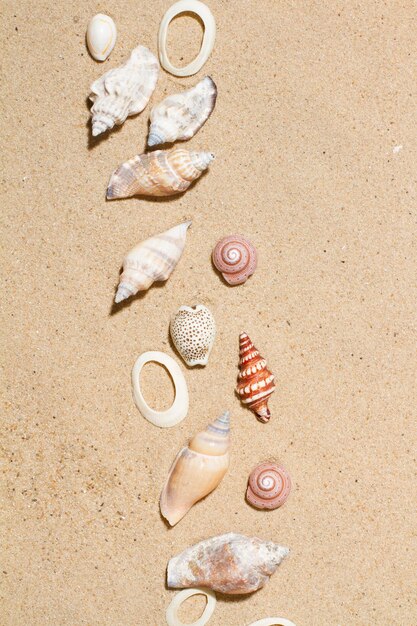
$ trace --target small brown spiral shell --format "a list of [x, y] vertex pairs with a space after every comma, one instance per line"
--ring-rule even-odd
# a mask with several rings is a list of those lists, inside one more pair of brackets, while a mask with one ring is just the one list
[[251, 242], [239, 235], [229, 235], [218, 242], [213, 250], [212, 257], [213, 263], [217, 270], [221, 272], [225, 280], [232, 285], [236, 285], [244, 283], [255, 271], [257, 264], [257, 252]]
[[253, 469], [249, 477], [246, 498], [251, 505], [259, 509], [275, 509], [280, 507], [287, 499], [291, 490], [291, 479], [289, 474], [285, 468], [271, 461], [265, 461]]

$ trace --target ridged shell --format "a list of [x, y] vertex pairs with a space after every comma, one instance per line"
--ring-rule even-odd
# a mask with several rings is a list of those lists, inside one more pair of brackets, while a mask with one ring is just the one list
[[92, 84], [90, 98], [94, 103], [90, 111], [92, 118], [92, 136], [97, 136], [116, 125], [121, 125], [128, 116], [136, 115], [145, 108], [156, 86], [159, 68], [156, 57], [145, 46], [138, 46], [133, 50], [129, 59], [122, 66], [110, 70]]
[[185, 305], [180, 307], [176, 313], [172, 316], [170, 323], [170, 333], [174, 344], [178, 352], [188, 366], [206, 365], [215, 339], [216, 327], [215, 321], [213, 316], [209, 309], [200, 303], [199, 305], [191, 307]]
[[289, 550], [270, 541], [263, 541], [256, 537], [250, 538], [239, 534], [230, 533], [205, 540], [189, 548], [169, 561], [167, 571], [167, 583], [170, 588], [182, 588], [201, 587], [227, 594], [245, 594], [254, 592], [264, 586], [281, 562], [288, 555]]
[[181, 450], [174, 461], [160, 497], [160, 508], [162, 514], [172, 526], [179, 522], [197, 501], [201, 500], [215, 489], [223, 478], [229, 466], [230, 428], [230, 413], [226, 411], [203, 431], [199, 433], [190, 441], [189, 445]]
[[169, 96], [151, 110], [150, 119], [150, 129], [147, 143], [150, 147], [155, 145], [174, 142], [178, 140], [187, 140], [194, 136], [211, 114], [215, 105], [217, 94], [217, 89], [213, 80], [208, 75], [192, 88], [179, 94]]
[[102, 14], [97, 14], [89, 22], [86, 35], [87, 46], [91, 55], [95, 60], [102, 61], [106, 60], [112, 51], [116, 42], [117, 35], [117, 31], [115, 23], [109, 16]]
[[259, 509], [276, 509], [283, 505], [289, 496], [291, 489], [291, 479], [289, 474], [285, 468], [271, 461], [265, 461], [253, 469], [249, 477], [248, 485], [246, 495], [247, 501], [253, 506]]
[[264, 423], [268, 422], [271, 415], [267, 405], [270, 397], [275, 390], [274, 375], [268, 370], [266, 360], [259, 353], [246, 333], [242, 333], [239, 338], [240, 354], [237, 392], [240, 398], [241, 402], [254, 412], [258, 420]]
[[254, 272], [257, 266], [257, 252], [254, 246], [245, 237], [238, 235], [229, 235], [218, 242], [213, 250], [212, 257], [213, 263], [217, 270], [222, 273], [223, 278], [231, 285], [236, 285], [244, 283]]
[[169, 196], [185, 192], [193, 181], [200, 177], [214, 159], [214, 155], [208, 152], [196, 152], [178, 148], [167, 151], [158, 150], [147, 154], [138, 155], [123, 164], [112, 174], [107, 191], [107, 199], [125, 198], [137, 195], [152, 196]]
[[155, 281], [164, 281], [168, 279], [182, 255], [185, 245], [187, 231], [192, 222], [186, 221], [160, 234], [150, 238], [137, 245], [128, 253], [123, 262], [123, 268], [114, 302], [118, 303], [141, 291], [147, 290]]

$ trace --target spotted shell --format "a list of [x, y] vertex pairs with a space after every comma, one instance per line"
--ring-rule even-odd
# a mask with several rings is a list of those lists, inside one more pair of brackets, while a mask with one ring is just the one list
[[212, 257], [213, 263], [217, 270], [222, 273], [223, 278], [231, 285], [236, 285], [244, 283], [254, 272], [257, 266], [257, 252], [254, 246], [245, 237], [238, 235], [229, 235], [218, 242], [213, 250]]
[[214, 318], [210, 310], [201, 303], [192, 307], [184, 305], [180, 307], [172, 317], [170, 323], [170, 333], [174, 344], [178, 352], [188, 366], [205, 365], [207, 364], [214, 341], [216, 332], [216, 326]]
[[291, 479], [289, 474], [285, 468], [271, 461], [265, 461], [253, 469], [249, 477], [246, 498], [251, 505], [259, 509], [276, 509], [283, 505], [287, 499], [291, 490]]

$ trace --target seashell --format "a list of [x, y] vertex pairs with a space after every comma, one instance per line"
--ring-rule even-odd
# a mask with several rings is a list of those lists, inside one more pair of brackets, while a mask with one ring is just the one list
[[[209, 8], [202, 2], [198, 0], [180, 0], [169, 7], [161, 22], [158, 35], [159, 58], [162, 67], [167, 71], [176, 76], [190, 76], [197, 73], [203, 66], [211, 54], [214, 44], [216, 33], [216, 26], [214, 17]], [[194, 13], [200, 18], [204, 26], [204, 34], [203, 39], [199, 53], [195, 59], [186, 66], [181, 68], [175, 67], [169, 60], [166, 48], [166, 42], [169, 24], [178, 15], [186, 12]]]
[[211, 77], [207, 76], [192, 88], [179, 94], [169, 96], [151, 110], [150, 117], [150, 129], [147, 143], [150, 147], [155, 145], [190, 139], [201, 128], [213, 111], [217, 95], [217, 88]]
[[257, 252], [254, 246], [246, 239], [239, 235], [229, 235], [218, 242], [213, 250], [212, 257], [213, 263], [217, 270], [221, 272], [224, 279], [231, 285], [236, 285], [244, 283], [254, 272], [257, 266]]
[[279, 617], [273, 617], [271, 618], [264, 618], [256, 621], [248, 626], [297, 626], [293, 622], [285, 618]]
[[238, 377], [237, 392], [240, 398], [241, 402], [254, 412], [258, 420], [264, 423], [268, 422], [271, 415], [267, 405], [270, 397], [275, 389], [274, 376], [267, 368], [267, 363], [265, 359], [259, 355], [258, 351], [246, 333], [242, 333], [239, 338], [240, 348], [239, 373]]
[[264, 461], [252, 470], [249, 478], [246, 496], [247, 501], [253, 506], [259, 509], [276, 509], [283, 505], [289, 496], [291, 489], [291, 479], [289, 474], [285, 468], [271, 461]]
[[214, 610], [215, 610], [217, 601], [215, 593], [210, 590], [197, 588], [193, 589], [186, 589], [176, 594], [167, 609], [166, 614], [167, 626], [185, 626], [183, 622], [178, 617], [178, 611], [181, 605], [189, 598], [195, 595], [205, 595], [207, 602], [205, 608], [200, 618], [188, 626], [205, 626], [208, 622], [213, 614]]
[[146, 290], [156, 281], [163, 281], [167, 280], [175, 268], [184, 250], [187, 231], [192, 222], [186, 221], [160, 234], [154, 236], [142, 242], [133, 248], [125, 257], [123, 263], [123, 268], [115, 298], [115, 303], [119, 303], [137, 293]]
[[264, 541], [256, 537], [251, 538], [239, 534], [229, 533], [205, 540], [187, 549], [180, 554], [170, 559], [167, 570], [167, 586], [173, 588], [205, 587], [226, 594], [246, 594], [256, 591], [265, 585], [283, 559], [289, 554], [289, 550], [270, 541]]
[[[136, 361], [132, 370], [132, 384], [134, 400], [137, 407], [143, 417], [155, 425], [164, 428], [174, 426], [183, 420], [186, 416], [188, 412], [189, 402], [188, 390], [185, 378], [181, 369], [177, 362], [171, 357], [163, 352], [153, 351], [148, 351], [139, 356]], [[141, 391], [140, 382], [140, 374], [143, 366], [149, 362], [156, 362], [164, 366], [167, 370], [174, 384], [175, 392], [174, 402], [170, 408], [164, 411], [157, 411], [151, 408], [146, 402]]]
[[230, 445], [230, 413], [226, 411], [204, 430], [193, 437], [187, 446], [180, 451], [172, 465], [160, 497], [160, 505], [161, 513], [172, 527], [183, 518], [193, 505], [213, 491], [220, 483], [227, 471], [230, 459], [229, 451]]
[[159, 68], [156, 57], [145, 46], [138, 46], [133, 50], [129, 59], [122, 65], [107, 72], [92, 84], [90, 98], [93, 102], [90, 112], [92, 116], [92, 135], [96, 136], [110, 129], [115, 125], [121, 125], [127, 117], [140, 113], [146, 106], [156, 86]]
[[118, 167], [112, 174], [107, 191], [107, 199], [124, 198], [136, 195], [155, 196], [169, 196], [185, 192], [193, 181], [200, 177], [214, 159], [214, 155], [208, 152], [199, 152], [191, 151], [181, 148], [175, 148], [168, 151], [157, 150], [147, 154], [138, 155]]
[[115, 45], [117, 36], [117, 30], [114, 21], [108, 16], [100, 13], [94, 16], [89, 22], [86, 35], [86, 40], [88, 49], [92, 57], [96, 60], [101, 61], [105, 61], [112, 51]]
[[188, 366], [206, 365], [215, 339], [216, 327], [214, 317], [208, 308], [201, 304], [191, 307], [182, 305], [172, 317], [170, 323], [170, 333], [176, 349]]

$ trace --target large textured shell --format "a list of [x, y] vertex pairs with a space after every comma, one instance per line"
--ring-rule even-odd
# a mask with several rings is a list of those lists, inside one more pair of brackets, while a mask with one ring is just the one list
[[191, 366], [202, 365], [206, 365], [215, 339], [216, 327], [214, 317], [208, 308], [201, 304], [191, 307], [182, 305], [172, 317], [170, 323], [170, 333], [174, 344], [177, 350], [187, 365]]
[[267, 405], [270, 397], [275, 390], [274, 377], [272, 373], [268, 370], [266, 360], [259, 353], [246, 333], [242, 333], [239, 338], [240, 354], [237, 392], [240, 398], [241, 402], [253, 411], [259, 421], [265, 423], [269, 420], [271, 415]]
[[107, 199], [124, 198], [136, 195], [155, 196], [169, 196], [185, 192], [193, 181], [200, 177], [214, 158], [213, 154], [206, 152], [196, 152], [178, 148], [167, 151], [158, 150], [147, 154], [138, 155], [123, 164], [112, 174], [107, 191]]
[[137, 245], [128, 253], [123, 262], [123, 268], [114, 302], [118, 303], [141, 291], [147, 290], [155, 281], [164, 281], [168, 279], [182, 255], [185, 245], [187, 229], [191, 226], [191, 221], [186, 221], [160, 234], [150, 238]]
[[213, 250], [212, 257], [213, 263], [217, 270], [221, 272], [224, 279], [231, 285], [236, 285], [244, 283], [254, 272], [257, 266], [257, 252], [253, 245], [246, 239], [239, 235], [229, 235], [218, 242]]
[[97, 14], [89, 22], [86, 35], [87, 47], [92, 57], [96, 60], [103, 61], [109, 56], [113, 49], [116, 42], [117, 34], [116, 26], [112, 18], [104, 14]]
[[230, 533], [205, 540], [189, 548], [169, 561], [167, 572], [167, 583], [169, 587], [176, 588], [204, 587], [227, 594], [245, 594], [254, 592], [264, 586], [281, 562], [288, 555], [289, 550], [270, 541], [263, 541], [256, 537], [250, 538], [239, 534]]
[[155, 88], [158, 76], [159, 66], [156, 58], [145, 46], [138, 46], [133, 50], [129, 59], [122, 65], [107, 72], [92, 84], [90, 98], [94, 102], [90, 112], [92, 116], [92, 135], [96, 136], [110, 129], [115, 125], [121, 125], [128, 117], [139, 113], [145, 108]]
[[229, 466], [230, 428], [230, 413], [226, 411], [203, 431], [199, 433], [190, 441], [189, 445], [181, 450], [174, 461], [160, 497], [160, 508], [162, 514], [172, 526], [179, 522], [197, 501], [201, 500], [215, 489], [223, 478]]
[[179, 94], [169, 96], [151, 110], [150, 119], [150, 129], [147, 143], [150, 147], [155, 145], [189, 139], [195, 135], [211, 114], [215, 105], [217, 94], [217, 89], [213, 80], [208, 75], [192, 88]]
[[289, 474], [285, 468], [271, 461], [265, 461], [253, 469], [250, 475], [246, 495], [247, 501], [253, 506], [259, 509], [278, 509], [287, 499], [291, 490], [291, 479]]

